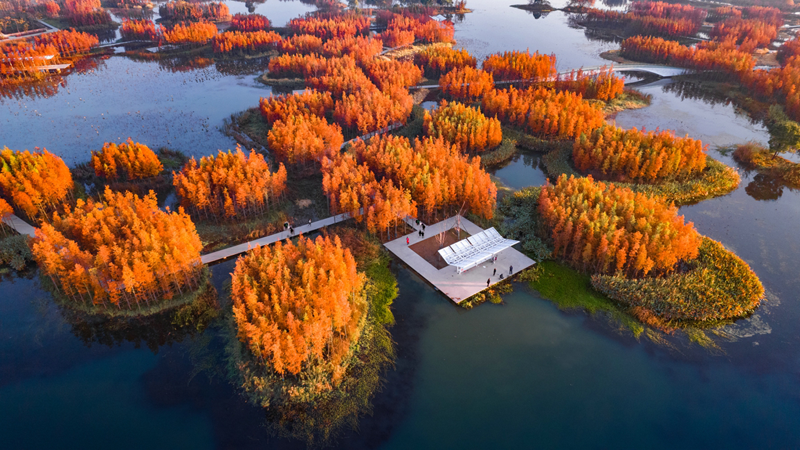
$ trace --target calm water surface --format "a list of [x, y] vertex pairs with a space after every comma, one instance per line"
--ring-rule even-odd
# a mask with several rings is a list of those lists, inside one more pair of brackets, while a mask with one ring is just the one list
[[[394, 266], [401, 290], [394, 308], [398, 323], [392, 329], [398, 358], [374, 404], [373, 415], [361, 419], [359, 433], [348, 433], [336, 444], [341, 448], [794, 448], [800, 446], [800, 344], [797, 333], [800, 247], [795, 224], [800, 223], [800, 194], [741, 171], [742, 184], [733, 194], [680, 209], [701, 231], [736, 251], [762, 277], [770, 299], [753, 317], [722, 329], [727, 339], [716, 338], [721, 349], [712, 352], [689, 342], [684, 335], [667, 336], [665, 345], [634, 338], [606, 319], [579, 312], [562, 312], [520, 284], [501, 306], [487, 304], [468, 312], [453, 306], [405, 267]], [[199, 335], [143, 325], [131, 329], [87, 328], [55, 305], [34, 274], [3, 277], [0, 289], [0, 449], [39, 448], [302, 448], [297, 442], [270, 438], [264, 430], [264, 413], [248, 405], [222, 377], [198, 371], [208, 356], [220, 353], [213, 328]], [[107, 141], [131, 136], [152, 146], [168, 145], [199, 156], [234, 144], [217, 130], [226, 116], [254, 105], [270, 91], [254, 82], [252, 76], [223, 75], [215, 67], [175, 73], [153, 64], [112, 57], [94, 73], [70, 75], [58, 94], [48, 97], [0, 102], [0, 144], [15, 148], [47, 147], [72, 163], [85, 160], [89, 150]], [[609, 45], [585, 40], [582, 31], [567, 27], [565, 15], [556, 12], [540, 19], [497, 2], [472, 0], [469, 6], [477, 10], [456, 27], [459, 43], [480, 56], [496, 51], [527, 48], [558, 54], [561, 69], [603, 63], [596, 55]], [[652, 107], [618, 114], [617, 125], [669, 128], [704, 140], [714, 156], [736, 168], [735, 162], [716, 148], [750, 140], [766, 143], [767, 133], [725, 105], [685, 99], [661, 82], [640, 88], [655, 95]], [[513, 189], [544, 182], [536, 156], [522, 155], [494, 174]], [[221, 288], [233, 265], [231, 261], [213, 267], [214, 281]], [[255, 7], [271, 19], [270, 8], [298, 4], [269, 1]]]

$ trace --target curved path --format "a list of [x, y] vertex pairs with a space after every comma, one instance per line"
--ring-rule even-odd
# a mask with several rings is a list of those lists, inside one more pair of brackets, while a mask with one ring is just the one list
[[[691, 72], [691, 69], [680, 68], [666, 65], [644, 64], [615, 64], [613, 65], [586, 67], [559, 72], [559, 75], [566, 75], [574, 71], [581, 70], [585, 73], [598, 72], [602, 69], [610, 67], [613, 72], [644, 72], [654, 74], [660, 77], [665, 78], [681, 75]], [[438, 89], [441, 85], [421, 85], [409, 87], [409, 89]], [[496, 81], [495, 85], [511, 84], [515, 83], [530, 82], [530, 80], [511, 80], [509, 81]], [[543, 81], [555, 81], [554, 77]]]

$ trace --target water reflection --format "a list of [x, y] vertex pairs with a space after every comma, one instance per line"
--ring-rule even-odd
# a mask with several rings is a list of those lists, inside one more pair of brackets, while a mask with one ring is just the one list
[[775, 177], [765, 174], [757, 173], [745, 188], [745, 192], [754, 199], [759, 200], [773, 201], [779, 199], [783, 193], [784, 183]]
[[212, 59], [200, 56], [194, 56], [192, 57], [178, 57], [161, 59], [157, 60], [159, 65], [162, 69], [173, 73], [186, 72], [191, 72], [202, 69], [208, 68], [214, 64], [214, 60]]
[[222, 75], [234, 75], [238, 76], [245, 75], [254, 75], [262, 73], [266, 70], [270, 57], [260, 57], [262, 58], [244, 59], [237, 59], [217, 61], [216, 68]]
[[505, 164], [493, 171], [492, 175], [496, 177], [506, 186], [515, 190], [530, 186], [540, 186], [545, 184], [547, 179], [542, 167], [539, 154], [527, 152], [523, 152], [516, 155]]
[[219, 316], [219, 307], [216, 289], [209, 284], [197, 297], [193, 302], [152, 315], [141, 317], [111, 317], [94, 315], [73, 309], [66, 305], [60, 307], [62, 317], [71, 327], [72, 334], [79, 339], [88, 347], [97, 344], [110, 347], [116, 347], [128, 342], [139, 348], [144, 345], [154, 353], [158, 353], [160, 347], [169, 346], [181, 342], [188, 337], [201, 334], [210, 323]]
[[733, 98], [718, 91], [713, 91], [700, 85], [701, 80], [689, 79], [684, 80], [677, 80], [663, 86], [662, 90], [666, 93], [672, 93], [678, 96], [682, 100], [690, 99], [695, 100], [700, 100], [705, 103], [712, 106], [719, 105], [728, 106], [733, 105], [738, 114], [748, 117], [753, 125], [761, 121], [752, 117], [747, 112], [736, 105]]
[[12, 100], [21, 100], [25, 98], [46, 98], [57, 94], [60, 87], [66, 87], [66, 79], [61, 76], [51, 76], [40, 81], [29, 83], [23, 83], [11, 85], [6, 85], [0, 84], [0, 98]]

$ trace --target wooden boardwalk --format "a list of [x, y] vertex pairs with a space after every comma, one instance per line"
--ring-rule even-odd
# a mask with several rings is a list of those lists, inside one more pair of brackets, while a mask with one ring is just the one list
[[27, 235], [31, 237], [35, 237], [35, 228], [14, 214], [11, 214], [2, 220], [4, 223], [16, 231], [20, 234]]
[[210, 253], [201, 256], [201, 260], [203, 264], [208, 264], [238, 255], [258, 246], [268, 245], [278, 241], [314, 231], [327, 226], [347, 220], [351, 217], [349, 213], [344, 213], [307, 224], [296, 226], [292, 235], [289, 231], [284, 231], [267, 236]]
[[[434, 239], [438, 233], [452, 229], [456, 223], [456, 216], [435, 224], [426, 226], [425, 231], [426, 237], [421, 239], [416, 231], [412, 233], [384, 244], [386, 248], [454, 302], [458, 303], [488, 288], [486, 279], [490, 279], [490, 286], [502, 281], [499, 276], [509, 277], [509, 267], [513, 265], [513, 273], [517, 273], [535, 264], [533, 260], [513, 248], [506, 249], [497, 254], [497, 263], [490, 261], [458, 274], [455, 267], [449, 266], [438, 270], [410, 248], [406, 241], [407, 237], [412, 245], [426, 239]], [[481, 232], [482, 228], [462, 217], [460, 221], [462, 229], [471, 235]], [[406, 221], [414, 228], [416, 223], [410, 219]], [[497, 268], [497, 276], [491, 276], [495, 268]]]

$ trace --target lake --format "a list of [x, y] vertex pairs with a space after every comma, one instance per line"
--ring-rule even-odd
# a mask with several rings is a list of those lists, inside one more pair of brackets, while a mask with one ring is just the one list
[[[397, 323], [391, 330], [398, 357], [373, 401], [373, 414], [360, 419], [358, 432], [348, 432], [335, 444], [339, 448], [431, 449], [448, 448], [681, 448], [795, 448], [800, 446], [800, 332], [798, 261], [800, 257], [800, 192], [768, 183], [738, 167], [724, 147], [752, 140], [766, 144], [767, 132], [725, 104], [686, 97], [664, 80], [638, 87], [654, 97], [651, 107], [617, 114], [617, 126], [671, 129], [704, 140], [712, 156], [740, 170], [742, 184], [729, 195], [680, 208], [701, 233], [720, 241], [745, 260], [763, 281], [769, 300], [749, 318], [708, 333], [719, 349], [703, 348], [679, 332], [655, 342], [644, 336], [637, 339], [606, 316], [560, 310], [519, 282], [501, 305], [485, 304], [469, 311], [456, 307], [401, 264], [392, 264], [401, 290], [393, 308]], [[21, 275], [3, 275], [0, 288], [0, 448], [126, 449], [303, 448], [302, 443], [268, 436], [264, 427], [265, 413], [251, 405], [221, 376], [200, 370], [221, 351], [214, 327], [202, 332], [178, 332], [146, 323], [128, 328], [84, 324], [56, 305], [34, 271]], [[218, 129], [230, 115], [258, 104], [258, 98], [272, 92], [255, 81], [259, 63], [236, 75], [215, 65], [192, 70], [112, 56], [84, 73], [72, 73], [54, 95], [0, 100], [0, 144], [16, 149], [46, 147], [72, 165], [87, 160], [91, 149], [99, 149], [104, 141], [133, 138], [153, 147], [168, 146], [198, 157], [236, 145]], [[598, 54], [617, 45], [588, 39], [582, 29], [570, 28], [565, 13], [555, 12], [539, 17], [509, 6], [515, 1], [469, 0], [473, 12], [455, 25], [458, 43], [480, 58], [495, 51], [531, 49], [558, 55], [559, 70], [604, 64]], [[535, 155], [522, 153], [493, 174], [513, 190], [546, 182]], [[301, 3], [268, 1], [254, 7], [278, 24], [311, 8]], [[221, 290], [234, 265], [231, 260], [212, 267], [215, 285]], [[229, 2], [232, 12], [244, 12], [244, 4]]]

